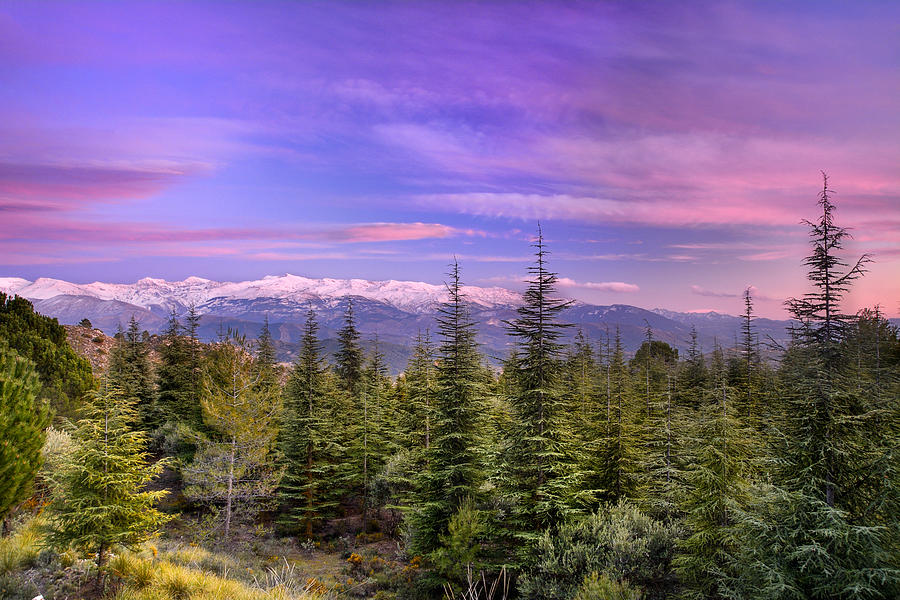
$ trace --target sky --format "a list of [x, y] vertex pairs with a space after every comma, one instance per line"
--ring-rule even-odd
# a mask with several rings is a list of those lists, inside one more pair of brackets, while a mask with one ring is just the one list
[[824, 170], [834, 191], [837, 224], [853, 228], [843, 254], [849, 262], [867, 251], [875, 260], [847, 298], [846, 310], [877, 304], [890, 316], [900, 316], [900, 7], [898, 2], [227, 2], [0, 2], [0, 276], [53, 277], [78, 282], [132, 282], [147, 276], [178, 280], [191, 276], [236, 281], [286, 273], [317, 277], [442, 281], [454, 255], [466, 284], [521, 288], [539, 222], [564, 294], [592, 303], [740, 313], [742, 291], [751, 285], [759, 316], [784, 317], [783, 300], [808, 292], [802, 260], [809, 250], [807, 220], [815, 220]]

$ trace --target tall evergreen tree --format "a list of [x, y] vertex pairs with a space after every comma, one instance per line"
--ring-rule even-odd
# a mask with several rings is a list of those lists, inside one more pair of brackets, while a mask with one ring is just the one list
[[508, 455], [508, 494], [511, 507], [508, 523], [511, 535], [527, 547], [536, 540], [542, 530], [553, 526], [574, 509], [578, 480], [567, 438], [560, 425], [564, 407], [560, 376], [562, 345], [559, 340], [566, 325], [558, 321], [559, 315], [572, 303], [555, 297], [556, 274], [546, 269], [547, 253], [540, 228], [534, 246], [536, 261], [529, 269], [531, 277], [516, 319], [507, 323], [509, 333], [516, 341], [515, 369], [512, 381], [512, 393], [509, 400], [513, 413]]
[[50, 421], [50, 411], [47, 401], [39, 398], [40, 381], [32, 362], [20, 356], [13, 350], [0, 343], [0, 441], [0, 520], [4, 525], [0, 530], [0, 534], [5, 533], [6, 518], [13, 509], [30, 495], [35, 476], [42, 463], [41, 451], [46, 435], [45, 431]]
[[748, 502], [749, 444], [752, 435], [741, 423], [736, 414], [733, 398], [737, 396], [736, 389], [727, 386], [725, 378], [720, 376], [706, 394], [706, 402], [702, 408], [691, 438], [693, 461], [685, 476], [679, 503], [685, 515], [684, 522], [689, 533], [680, 543], [679, 553], [675, 560], [676, 570], [684, 587], [684, 597], [706, 600], [728, 598], [733, 581], [741, 575], [734, 559], [742, 547], [737, 525]]
[[337, 442], [337, 436], [330, 419], [335, 392], [321, 357], [322, 347], [317, 336], [318, 326], [314, 313], [311, 309], [307, 315], [301, 347], [284, 390], [284, 402], [279, 439], [283, 472], [278, 493], [283, 509], [282, 521], [289, 529], [297, 531], [309, 539], [313, 536], [314, 527], [326, 517], [334, 513], [343, 491], [343, 484], [341, 480], [340, 455], [343, 449]]
[[161, 424], [168, 421], [186, 423], [192, 426], [198, 425], [199, 411], [194, 410], [200, 406], [193, 403], [193, 375], [191, 367], [189, 342], [183, 335], [183, 329], [173, 309], [159, 349], [160, 361], [157, 370], [157, 419]]
[[167, 491], [146, 491], [145, 486], [161, 472], [164, 462], [148, 465], [147, 435], [134, 428], [137, 422], [136, 398], [115, 387], [108, 388], [90, 395], [82, 409], [82, 416], [72, 434], [76, 448], [62, 480], [64, 492], [51, 503], [48, 541], [57, 548], [71, 547], [85, 553], [94, 553], [98, 567], [105, 563], [111, 549], [117, 546], [135, 548], [155, 533], [169, 518], [153, 507]]
[[448, 299], [439, 309], [438, 330], [440, 340], [434, 398], [432, 439], [426, 451], [427, 467], [421, 479], [417, 510], [414, 520], [414, 552], [426, 555], [434, 553], [441, 545], [441, 538], [447, 535], [449, 523], [466, 499], [476, 496], [482, 474], [478, 450], [480, 444], [479, 424], [483, 403], [479, 359], [475, 337], [475, 324], [472, 320], [461, 289], [459, 266], [455, 261], [451, 266], [447, 285]]
[[279, 370], [275, 346], [270, 327], [268, 315], [265, 315], [264, 321], [260, 334], [256, 341], [255, 347], [256, 351], [254, 363], [258, 379], [257, 385], [262, 388], [267, 388], [275, 395], [279, 386]]
[[348, 298], [344, 320], [344, 324], [338, 333], [338, 349], [335, 355], [335, 372], [343, 390], [354, 397], [359, 395], [363, 379], [364, 357], [360, 342], [360, 336], [354, 315], [352, 299]]
[[[781, 406], [774, 452], [778, 461], [774, 479], [777, 485], [771, 504], [759, 509], [765, 516], [766, 529], [757, 533], [747, 565], [761, 565], [754, 576], [745, 578], [764, 595], [782, 596], [788, 593], [809, 598], [870, 598], [895, 597], [900, 591], [896, 531], [900, 529], [896, 511], [885, 510], [890, 504], [879, 499], [897, 497], [898, 488], [887, 462], [896, 463], [896, 437], [871, 434], [896, 403], [896, 396], [882, 405], [856, 387], [852, 348], [847, 344], [854, 320], [840, 312], [840, 302], [852, 282], [863, 274], [868, 257], [863, 256], [851, 267], [837, 255], [849, 233], [834, 223], [834, 207], [826, 176], [818, 204], [822, 212], [817, 223], [808, 222], [813, 252], [805, 260], [813, 290], [800, 299], [788, 300], [788, 306], [801, 326], [795, 341], [783, 357], [779, 375]], [[863, 497], [877, 501], [861, 503], [856, 500]]]
[[110, 385], [121, 390], [127, 397], [135, 399], [141, 426], [144, 430], [149, 430], [158, 424], [155, 402], [154, 375], [148, 356], [149, 350], [147, 343], [142, 339], [139, 323], [132, 314], [127, 330], [118, 334], [110, 356], [109, 375]]

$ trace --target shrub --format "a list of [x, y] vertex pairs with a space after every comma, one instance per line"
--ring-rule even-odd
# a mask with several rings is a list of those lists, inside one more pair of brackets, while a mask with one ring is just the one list
[[572, 598], [578, 592], [586, 577], [595, 572], [600, 576], [605, 576], [612, 582], [622, 582], [641, 589], [650, 599], [661, 597], [671, 583], [670, 563], [674, 552], [676, 533], [672, 528], [644, 514], [632, 505], [623, 502], [600, 510], [593, 515], [562, 525], [557, 532], [546, 531], [539, 539], [535, 552], [536, 562], [533, 568], [522, 575], [519, 581], [519, 592], [523, 598], [562, 599]]
[[609, 579], [605, 574], [601, 575], [595, 571], [586, 577], [573, 600], [640, 600], [642, 596], [640, 592], [630, 587], [626, 584]]

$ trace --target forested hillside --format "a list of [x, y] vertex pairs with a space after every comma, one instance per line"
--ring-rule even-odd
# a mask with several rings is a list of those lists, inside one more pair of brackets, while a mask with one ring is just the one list
[[710, 347], [701, 344], [696, 333], [681, 353], [647, 326], [638, 351], [626, 354], [619, 329], [599, 339], [564, 318], [572, 304], [559, 296], [550, 252], [539, 228], [521, 304], [502, 324], [510, 351], [494, 369], [476, 340], [479, 326], [465, 292], [465, 263], [450, 264], [435, 329], [417, 333], [406, 369], [393, 378], [378, 338], [363, 339], [354, 302], [346, 303], [332, 352], [323, 345], [320, 314], [310, 308], [297, 326], [302, 333], [291, 367], [280, 365], [269, 324], [255, 341], [223, 328], [215, 342], [200, 342], [200, 316], [172, 314], [150, 360], [150, 337], [135, 318], [116, 336], [103, 377], [72, 351], [56, 321], [37, 315], [25, 299], [0, 296], [0, 519], [0, 597], [153, 599], [232, 598], [458, 598], [589, 599], [734, 598], [888, 599], [900, 597], [900, 335], [876, 307], [845, 315], [841, 301], [865, 271], [870, 257], [847, 259], [842, 246], [849, 233], [837, 224], [827, 179], [809, 228], [808, 293], [787, 303], [795, 324], [783, 346], [760, 334], [750, 289], [735, 310], [743, 313], [739, 329]]

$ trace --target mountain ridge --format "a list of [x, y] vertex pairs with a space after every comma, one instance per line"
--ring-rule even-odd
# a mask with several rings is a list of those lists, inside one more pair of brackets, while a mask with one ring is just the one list
[[[392, 372], [401, 371], [410, 353], [412, 341], [419, 331], [436, 331], [436, 310], [446, 296], [444, 286], [412, 281], [310, 278], [287, 274], [242, 282], [219, 282], [194, 276], [175, 282], [146, 277], [131, 284], [103, 283], [78, 284], [51, 278], [39, 278], [33, 281], [15, 277], [0, 278], [0, 291], [20, 295], [32, 301], [37, 311], [57, 319], [64, 324], [75, 324], [87, 317], [95, 327], [111, 335], [126, 324], [132, 316], [151, 334], [163, 331], [172, 312], [182, 318], [192, 304], [200, 316], [200, 339], [211, 340], [229, 328], [255, 339], [265, 320], [269, 321], [281, 360], [292, 360], [297, 348], [308, 309], [316, 311], [323, 341], [329, 346], [342, 325], [348, 301], [352, 299], [360, 332], [369, 347], [377, 337], [382, 348], [390, 350]], [[573, 325], [566, 334], [571, 338], [579, 328], [595, 343], [605, 344], [618, 330], [626, 351], [634, 352], [646, 338], [646, 328], [650, 326], [653, 337], [685, 351], [689, 345], [692, 327], [696, 328], [701, 345], [708, 350], [715, 342], [729, 347], [740, 329], [741, 317], [712, 313], [680, 313], [663, 309], [649, 310], [625, 304], [597, 305], [576, 301], [560, 318]], [[464, 290], [473, 318], [478, 324], [478, 339], [484, 353], [496, 364], [510, 353], [511, 343], [504, 322], [515, 318], [522, 294], [505, 288], [465, 286]], [[788, 321], [761, 319], [753, 320], [760, 337], [786, 341]]]

